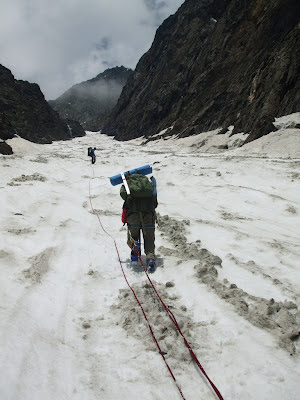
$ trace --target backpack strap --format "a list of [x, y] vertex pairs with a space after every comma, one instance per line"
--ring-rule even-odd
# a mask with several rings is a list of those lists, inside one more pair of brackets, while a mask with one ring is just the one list
[[124, 174], [125, 173], [121, 173], [121, 175], [125, 188], [127, 195], [130, 195], [130, 190]]

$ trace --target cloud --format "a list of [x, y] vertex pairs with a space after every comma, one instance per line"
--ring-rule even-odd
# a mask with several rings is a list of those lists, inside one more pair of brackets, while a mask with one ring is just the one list
[[0, 63], [11, 69], [16, 78], [38, 83], [47, 99], [55, 99], [74, 84], [94, 77], [108, 68], [121, 65], [134, 69], [139, 59], [151, 46], [157, 27], [182, 4], [184, 0], [59, 0], [1, 0], [0, 5]]
[[121, 93], [123, 86], [122, 84], [114, 80], [106, 81], [99, 81], [90, 85], [80, 86], [76, 85], [76, 86], [72, 88], [72, 93], [76, 92], [76, 98], [81, 97], [84, 99], [94, 99], [99, 101], [104, 100], [111, 100], [115, 102], [115, 100]]

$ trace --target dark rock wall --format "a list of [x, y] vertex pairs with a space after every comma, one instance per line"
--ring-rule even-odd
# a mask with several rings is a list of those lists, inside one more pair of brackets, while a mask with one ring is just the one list
[[13, 152], [11, 146], [10, 146], [6, 143], [4, 141], [0, 141], [0, 154], [6, 155], [10, 155], [14, 153]]
[[170, 126], [174, 126], [172, 133], [184, 136], [231, 125], [235, 126], [234, 132], [249, 132], [248, 142], [274, 130], [272, 123], [275, 117], [299, 111], [299, 61], [300, 57], [299, 34], [299, 26], [300, 2], [295, 0], [186, 0], [176, 13], [168, 18], [158, 29], [151, 48], [140, 60], [135, 71], [126, 84], [117, 105], [101, 132], [113, 135], [119, 140], [126, 140], [141, 136], [149, 137]]
[[[10, 70], [0, 64], [0, 139], [5, 140], [10, 139], [16, 134], [27, 140], [38, 143], [50, 143], [54, 140], [65, 140], [70, 139], [68, 124], [59, 117], [58, 113], [53, 110], [48, 104], [38, 86], [39, 85], [15, 79]], [[85, 134], [83, 127], [77, 127], [75, 136], [84, 136]]]
[[94, 78], [73, 86], [67, 91], [55, 100], [50, 100], [49, 103], [53, 109], [57, 110], [62, 118], [70, 118], [79, 121], [85, 130], [98, 131], [102, 129], [105, 120], [116, 104], [123, 88], [128, 78], [132, 74], [132, 70], [122, 66], [108, 69]]

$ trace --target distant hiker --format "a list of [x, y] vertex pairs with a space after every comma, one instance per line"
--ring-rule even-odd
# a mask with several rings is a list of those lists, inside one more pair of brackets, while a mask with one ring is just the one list
[[96, 160], [96, 156], [95, 153], [96, 147], [92, 148], [91, 150], [92, 164], [95, 164]]
[[146, 256], [147, 267], [150, 273], [155, 270], [155, 223], [156, 215], [155, 210], [158, 204], [157, 201], [157, 196], [156, 181], [154, 177], [149, 178], [146, 176], [137, 173], [129, 175], [126, 179], [130, 193], [128, 194], [124, 185], [123, 184], [120, 190], [120, 195], [124, 201], [123, 207], [122, 218], [123, 225], [127, 223], [127, 243], [131, 250], [131, 261], [137, 261], [138, 257], [141, 253], [140, 242], [140, 233], [142, 230], [144, 243], [144, 249]]

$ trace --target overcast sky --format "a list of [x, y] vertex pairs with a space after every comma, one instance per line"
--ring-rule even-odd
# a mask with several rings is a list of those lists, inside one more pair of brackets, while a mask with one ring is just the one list
[[0, 63], [11, 70], [16, 79], [21, 79], [38, 83], [47, 100], [55, 99], [74, 84], [94, 77], [108, 68], [122, 65], [134, 69], [139, 59], [150, 47], [153, 41], [156, 29], [167, 16], [175, 13], [184, 0], [0, 0]]

